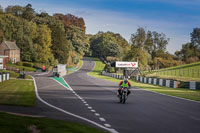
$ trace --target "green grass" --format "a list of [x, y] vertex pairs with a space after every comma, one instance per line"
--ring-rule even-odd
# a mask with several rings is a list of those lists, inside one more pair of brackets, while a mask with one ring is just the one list
[[10, 105], [25, 106], [34, 106], [35, 104], [35, 95], [33, 81], [31, 80], [13, 79], [12, 79], [0, 83], [0, 104]]
[[147, 76], [151, 77], [155, 77], [156, 76], [161, 78], [165, 76], [169, 76], [175, 78], [175, 79], [179, 78], [179, 80], [183, 80], [183, 82], [186, 78], [190, 78], [190, 80], [199, 81], [200, 81], [200, 62], [196, 62], [196, 63], [187, 64], [174, 67], [171, 67], [163, 69], [155, 70], [151, 72], [143, 72], [148, 75]]
[[34, 132], [29, 130], [30, 126], [35, 126], [35, 129], [39, 131], [41, 132], [39, 133], [106, 133], [102, 131], [89, 126], [72, 122], [69, 122], [60, 120], [56, 120], [45, 118], [34, 118], [21, 116], [13, 115], [5, 113], [0, 113], [0, 131], [3, 133], [29, 133]]
[[[83, 61], [81, 60], [79, 60], [78, 67], [73, 69], [69, 69], [68, 71], [68, 75], [69, 74], [79, 69], [80, 69], [81, 65], [82, 67]], [[69, 68], [71, 68], [70, 66]]]
[[13, 64], [6, 64], [6, 66], [18, 68], [21, 72], [23, 69], [23, 67], [25, 71], [36, 71], [36, 69], [31, 67], [21, 66]]
[[[141, 83], [140, 82], [130, 81], [133, 87], [136, 87], [145, 89], [160, 93], [169, 95], [174, 96], [185, 98], [193, 100], [200, 101], [200, 90], [191, 90], [183, 88], [169, 88], [167, 87], [154, 85]], [[103, 76], [100, 74], [104, 67], [104, 64], [100, 61], [96, 61], [96, 65], [93, 71], [89, 73], [89, 75], [99, 78], [111, 81], [111, 82], [115, 82], [118, 83], [122, 80], [106, 76]]]

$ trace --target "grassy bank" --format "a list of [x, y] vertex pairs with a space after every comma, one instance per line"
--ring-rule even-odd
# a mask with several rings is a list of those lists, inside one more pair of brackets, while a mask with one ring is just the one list
[[171, 79], [175, 79], [179, 80], [186, 81], [187, 79], [196, 81], [200, 81], [200, 62], [196, 62], [196, 63], [187, 64], [174, 67], [170, 67], [168, 68], [156, 70], [149, 72], [144, 72], [147, 76], [152, 77], [158, 77], [162, 78], [167, 76], [171, 78]]
[[0, 83], [0, 104], [12, 105], [29, 106], [34, 106], [35, 104], [35, 97], [33, 81], [29, 80], [16, 79], [12, 79]]
[[94, 128], [81, 124], [70, 122], [63, 121], [59, 120], [55, 120], [44, 118], [35, 118], [19, 116], [9, 114], [5, 113], [0, 113], [0, 131], [3, 133], [26, 133], [30, 132], [35, 133], [74, 133], [103, 133], [103, 131], [98, 130]]
[[[171, 88], [160, 86], [148, 84], [140, 83], [141, 82], [130, 81], [132, 85], [132, 86], [145, 89], [157, 92], [164, 94], [185, 98], [193, 100], [200, 101], [200, 91], [198, 90], [192, 90], [181, 88]], [[121, 81], [121, 80], [106, 76], [103, 76], [100, 74], [104, 67], [103, 68], [104, 64], [100, 61], [96, 61], [96, 65], [93, 71], [88, 74], [91, 76], [92, 76], [103, 79], [118, 83]]]
[[13, 64], [6, 64], [6, 66], [11, 67], [18, 68], [21, 72], [23, 69], [23, 67], [25, 71], [36, 71], [36, 69], [31, 67], [21, 66]]

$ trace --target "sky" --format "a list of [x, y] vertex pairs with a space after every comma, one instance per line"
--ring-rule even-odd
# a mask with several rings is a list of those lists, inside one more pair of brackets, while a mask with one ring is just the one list
[[61, 13], [66, 14], [70, 13], [76, 16], [84, 18], [86, 26], [86, 34], [95, 34], [99, 31], [111, 31], [115, 33], [119, 33], [128, 41], [130, 40], [131, 34], [135, 33], [138, 27], [143, 27], [147, 30], [156, 31], [160, 33], [164, 33], [170, 40], [166, 50], [172, 54], [177, 50], [180, 50], [183, 44], [190, 42], [190, 34], [193, 30], [193, 28], [200, 27], [200, 0], [0, 0], [0, 5], [4, 8], [10, 5], [19, 5], [24, 6], [30, 3], [37, 13], [46, 12], [51, 15], [55, 13]]

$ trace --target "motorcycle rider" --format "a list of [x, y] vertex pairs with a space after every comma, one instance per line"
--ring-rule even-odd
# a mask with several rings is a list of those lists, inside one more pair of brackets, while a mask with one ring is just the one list
[[118, 98], [121, 94], [121, 89], [126, 87], [128, 91], [127, 96], [131, 93], [129, 89], [131, 88], [131, 85], [127, 78], [124, 79], [124, 80], [120, 82], [118, 92]]

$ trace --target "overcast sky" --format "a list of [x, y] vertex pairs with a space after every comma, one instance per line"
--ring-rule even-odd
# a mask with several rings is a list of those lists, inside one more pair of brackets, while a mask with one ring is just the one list
[[167, 50], [171, 53], [173, 53], [181, 48], [182, 44], [186, 43], [190, 41], [190, 34], [195, 27], [200, 27], [200, 0], [0, 0], [0, 5], [4, 8], [10, 5], [19, 5], [24, 6], [30, 3], [37, 12], [45, 11], [50, 14], [57, 13], [61, 13], [65, 14], [70, 13], [77, 16], [84, 18], [86, 25], [86, 34], [95, 34], [99, 31], [111, 31], [116, 33], [120, 33], [127, 41], [129, 41], [131, 34], [136, 32], [137, 27], [143, 27], [147, 30], [155, 31], [164, 33], [170, 40]]

